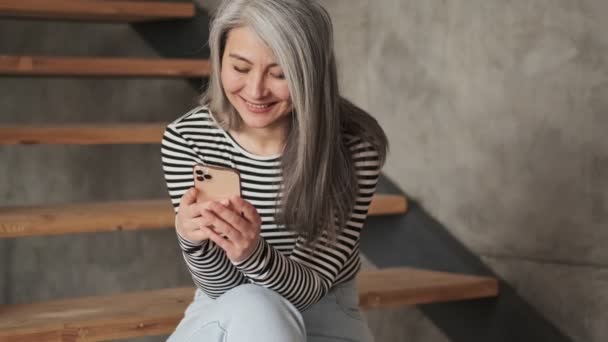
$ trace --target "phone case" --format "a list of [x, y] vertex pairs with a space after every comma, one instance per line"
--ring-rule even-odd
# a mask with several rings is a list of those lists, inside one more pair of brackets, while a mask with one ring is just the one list
[[240, 185], [240, 175], [238, 170], [222, 167], [208, 165], [196, 164], [193, 169], [194, 185], [197, 190], [197, 202], [200, 202], [214, 200], [216, 201], [234, 196], [241, 196]]

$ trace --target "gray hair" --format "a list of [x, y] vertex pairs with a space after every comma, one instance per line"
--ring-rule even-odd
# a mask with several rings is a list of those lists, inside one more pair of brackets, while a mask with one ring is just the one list
[[344, 134], [352, 134], [360, 137], [371, 143], [383, 162], [387, 147], [386, 137], [374, 118], [340, 96], [333, 45], [333, 29], [330, 14], [315, 0], [223, 0], [212, 22], [209, 40], [211, 67], [211, 74], [207, 90], [201, 100], [216, 116], [225, 129], [238, 129], [242, 122], [236, 110], [227, 99], [221, 84], [221, 63], [228, 34], [232, 28], [246, 26], [253, 30], [270, 49], [282, 69], [287, 81], [293, 108], [288, 136], [281, 161], [283, 173], [283, 196], [280, 209], [277, 213], [277, 221], [298, 233], [309, 242], [315, 241], [325, 233], [333, 240], [340, 229], [344, 227], [354, 206], [358, 189], [353, 160], [345, 142]]

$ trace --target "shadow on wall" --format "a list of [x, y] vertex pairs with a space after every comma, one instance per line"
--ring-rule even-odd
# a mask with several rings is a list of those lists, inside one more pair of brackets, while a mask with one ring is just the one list
[[[210, 54], [208, 45], [209, 29], [209, 14], [198, 6], [195, 6], [195, 15], [191, 20], [185, 21], [181, 20], [160, 22], [150, 22], [136, 23], [131, 25], [133, 29], [137, 32], [148, 45], [152, 47], [164, 58], [179, 58], [208, 59]], [[206, 88], [205, 80], [197, 79], [190, 79], [189, 82], [192, 87], [200, 92]]]
[[[499, 277], [476, 256], [467, 249], [450, 234], [447, 229], [429, 215], [414, 201], [410, 201], [410, 208], [406, 215], [387, 217], [368, 217], [367, 228], [363, 232], [361, 244], [362, 251], [377, 267], [409, 266], [436, 270]], [[452, 342], [522, 342], [526, 341], [535, 342], [547, 341], [556, 342], [571, 342], [571, 339], [563, 334], [520, 297], [513, 288], [501, 280], [500, 285], [500, 293], [498, 298], [424, 305], [418, 306], [422, 313], [436, 325]], [[378, 186], [378, 193], [404, 194], [390, 180], [383, 176]]]

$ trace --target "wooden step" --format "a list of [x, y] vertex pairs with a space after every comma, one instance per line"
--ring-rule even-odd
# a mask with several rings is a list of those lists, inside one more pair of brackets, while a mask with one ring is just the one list
[[0, 0], [0, 17], [78, 20], [93, 21], [130, 22], [139, 22], [186, 18], [192, 18], [195, 14], [194, 3], [179, 2], [144, 1], [80, 0]]
[[401, 195], [378, 194], [374, 195], [374, 196], [367, 215], [374, 216], [392, 215], [405, 214], [407, 211], [407, 200], [405, 196]]
[[388, 269], [361, 271], [358, 280], [360, 296], [360, 306], [367, 309], [386, 308], [407, 305], [415, 305], [490, 297], [498, 296], [498, 281], [494, 278], [425, 270], [410, 268], [386, 268]]
[[[73, 57], [27, 56], [14, 56], [0, 55], [0, 75], [33, 76], [56, 76], [111, 77], [171, 77], [190, 78], [205, 77], [209, 75], [210, 68], [208, 60], [182, 59], [164, 59], [101, 57], [97, 58]], [[88, 0], [92, 2], [101, 0]]]
[[[141, 292], [63, 300], [32, 304], [0, 305], [0, 341], [97, 341], [155, 335], [170, 334], [183, 316], [183, 312], [192, 299], [194, 288], [176, 288]], [[490, 297], [495, 297], [498, 293], [498, 283], [496, 279], [490, 278], [407, 268], [393, 268], [384, 270], [360, 271], [358, 278], [360, 305], [363, 309], [373, 309]]]
[[115, 201], [44, 206], [18, 207], [6, 207], [0, 208], [0, 237], [17, 237], [47, 235], [58, 235], [65, 234], [128, 230], [163, 229], [173, 226], [174, 215], [169, 200], [140, 200], [136, 201]]
[[[9, 238], [30, 236], [101, 232], [127, 230], [162, 229], [174, 226], [174, 212], [168, 199], [161, 200], [113, 201], [94, 203], [72, 204], [45, 206], [17, 207], [0, 207], [0, 238]], [[369, 210], [369, 215], [388, 215], [406, 213], [407, 201], [402, 195], [375, 195]]]
[[160, 144], [166, 123], [118, 123], [116, 124], [69, 124], [40, 126], [28, 125], [20, 125], [0, 126], [0, 145], [27, 144], [79, 144], [83, 145], [96, 144]]

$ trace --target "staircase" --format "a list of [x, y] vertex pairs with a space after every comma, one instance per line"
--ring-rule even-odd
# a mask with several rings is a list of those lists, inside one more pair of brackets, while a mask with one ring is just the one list
[[[23, 304], [0, 305], [0, 341], [96, 341], [169, 334], [179, 321], [194, 292], [194, 287], [185, 287]], [[173, 226], [173, 210], [168, 198], [131, 201], [112, 201], [41, 206], [17, 206], [0, 208], [0, 238], [11, 238], [131, 230], [166, 229]], [[359, 272], [358, 280], [360, 304], [363, 309], [372, 309], [492, 297], [498, 295], [498, 281], [492, 278], [408, 268], [389, 268]], [[209, 76], [208, 60], [178, 59], [100, 58], [29, 56], [0, 56], [0, 75], [15, 75], [49, 77], [160, 77], [199, 78]], [[189, 20], [195, 13], [194, 4], [181, 2], [88, 0], [0, 0], [0, 16], [13, 18], [121, 22], [129, 23], [168, 20]], [[48, 125], [13, 125], [0, 127], [0, 145], [46, 144], [75, 145], [128, 144], [159, 144], [164, 127], [168, 123], [136, 123]], [[373, 198], [369, 215], [404, 215], [407, 209], [407, 201], [403, 196], [379, 194]]]

